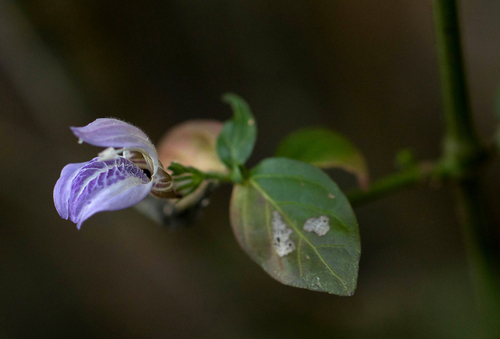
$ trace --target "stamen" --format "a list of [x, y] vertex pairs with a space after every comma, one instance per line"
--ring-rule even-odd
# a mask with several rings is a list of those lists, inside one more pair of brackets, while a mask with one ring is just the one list
[[108, 147], [110, 148], [107, 148], [103, 151], [98, 154], [99, 161], [105, 161], [115, 159], [119, 158], [118, 157], [118, 152], [112, 147]]
[[[152, 160], [149, 155], [143, 153], [141, 149], [132, 147], [131, 148], [127, 148], [114, 149], [113, 147], [109, 147], [103, 151], [98, 154], [99, 161], [103, 161], [115, 159], [121, 156], [127, 159], [132, 161], [136, 166], [143, 170], [147, 177], [151, 180], [153, 176], [157, 172], [152, 173], [155, 167]], [[136, 158], [137, 155], [133, 152], [140, 154], [140, 158]]]

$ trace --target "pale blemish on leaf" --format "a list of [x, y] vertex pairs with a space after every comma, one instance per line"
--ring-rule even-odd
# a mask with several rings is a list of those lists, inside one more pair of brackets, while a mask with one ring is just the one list
[[273, 214], [272, 224], [273, 242], [273, 246], [277, 254], [282, 257], [290, 253], [295, 249], [295, 245], [289, 238], [292, 232], [292, 230], [286, 226], [282, 219], [281, 215], [278, 211], [274, 211]]
[[317, 218], [309, 218], [305, 223], [303, 229], [307, 231], [316, 233], [317, 235], [322, 236], [326, 234], [330, 229], [329, 222], [329, 218], [326, 216], [321, 216]]
[[334, 199], [335, 197], [333, 194], [329, 193], [328, 196], [329, 198]]

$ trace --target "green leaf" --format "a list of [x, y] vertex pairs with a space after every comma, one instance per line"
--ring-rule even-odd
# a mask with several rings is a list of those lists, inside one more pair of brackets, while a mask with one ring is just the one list
[[[251, 171], [248, 179], [243, 185], [235, 185], [231, 201], [230, 213], [232, 228], [239, 243], [255, 262], [262, 266], [265, 271], [277, 280], [287, 285], [346, 296], [352, 295], [356, 289], [359, 259], [361, 250], [357, 221], [348, 201], [335, 183], [321, 170], [309, 164], [284, 158], [271, 158], [263, 161]], [[305, 225], [325, 216], [329, 219], [329, 230], [322, 236], [304, 229]], [[283, 252], [283, 245], [287, 245], [287, 241], [293, 242], [294, 249], [289, 253]]]
[[254, 118], [247, 103], [240, 97], [235, 94], [224, 94], [223, 101], [231, 105], [233, 112], [233, 117], [225, 123], [217, 140], [217, 153], [222, 162], [227, 165], [229, 169], [234, 170], [245, 163], [251, 154], [255, 143], [257, 130]]
[[343, 136], [327, 129], [317, 128], [309, 128], [296, 131], [289, 135], [278, 147], [276, 152], [276, 156], [289, 158], [309, 163], [320, 168], [331, 168], [338, 167], [352, 173], [356, 176], [361, 187], [367, 187], [369, 179], [367, 166], [363, 156], [356, 146]]

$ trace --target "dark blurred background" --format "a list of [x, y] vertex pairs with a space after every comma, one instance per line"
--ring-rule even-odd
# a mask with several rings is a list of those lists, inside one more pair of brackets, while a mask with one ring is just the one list
[[[81, 231], [56, 214], [51, 192], [64, 164], [89, 160], [99, 150], [89, 145], [78, 145], [68, 126], [82, 126], [99, 117], [116, 117], [142, 127], [156, 142], [169, 127], [188, 119], [200, 118], [226, 120], [232, 112], [219, 100], [222, 93], [232, 90], [249, 101], [258, 122], [259, 137], [250, 165], [272, 154], [280, 139], [293, 130], [308, 125], [331, 127], [352, 139], [366, 155], [373, 179], [394, 172], [394, 153], [409, 146], [420, 159], [433, 159], [439, 156], [442, 127], [439, 87], [430, 1], [264, 0], [161, 1], [71, 0], [0, 0], [0, 338], [415, 338], [478, 338], [482, 324], [475, 305], [451, 188], [404, 191], [356, 210], [363, 244], [357, 293], [348, 298], [286, 287], [273, 280], [246, 256], [234, 240], [228, 218], [229, 186], [218, 190], [197, 225], [171, 233], [132, 209], [98, 214], [85, 223]], [[494, 97], [500, 75], [500, 2], [490, 0], [460, 1], [465, 54], [475, 120], [483, 140], [491, 140], [496, 124], [493, 114]], [[498, 224], [500, 212], [494, 209], [500, 199], [499, 160], [483, 173], [489, 201]], [[349, 188], [355, 181], [348, 175], [334, 170], [331, 174], [341, 187]]]

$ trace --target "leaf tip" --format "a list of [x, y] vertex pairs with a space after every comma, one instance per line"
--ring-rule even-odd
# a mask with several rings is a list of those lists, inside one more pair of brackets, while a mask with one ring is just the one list
[[236, 102], [243, 101], [245, 100], [240, 96], [232, 92], [225, 92], [221, 97], [221, 101], [226, 102], [224, 103], [232, 104]]

